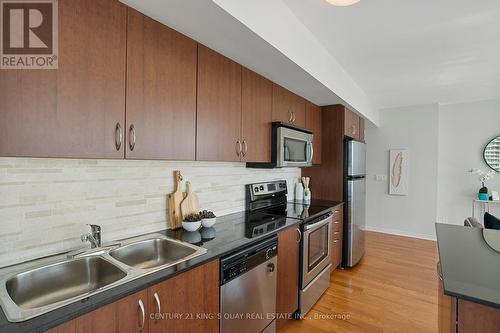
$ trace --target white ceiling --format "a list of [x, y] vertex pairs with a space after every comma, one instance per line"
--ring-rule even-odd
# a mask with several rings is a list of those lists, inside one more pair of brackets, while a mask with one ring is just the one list
[[[232, 14], [221, 7], [222, 0], [119, 0], [124, 3], [153, 18], [181, 32], [313, 102], [319, 105], [326, 105], [342, 103], [352, 108], [365, 117], [369, 123], [378, 124], [378, 110], [374, 108], [366, 95], [328, 52], [302, 24], [282, 0], [231, 0], [225, 5], [231, 5]], [[247, 24], [241, 22], [243, 21], [256, 22], [251, 30]], [[273, 28], [278, 19], [281, 23], [281, 30]], [[260, 30], [260, 35], [254, 30]], [[266, 22], [270, 24], [259, 25]]]
[[295, 15], [326, 48], [375, 104], [379, 108], [431, 103], [442, 103], [479, 100], [500, 97], [500, 0], [362, 0], [351, 7], [337, 7], [329, 5], [323, 0], [284, 0]]

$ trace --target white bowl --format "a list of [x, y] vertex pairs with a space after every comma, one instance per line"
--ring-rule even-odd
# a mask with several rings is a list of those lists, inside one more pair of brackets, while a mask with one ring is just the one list
[[216, 217], [212, 218], [205, 218], [201, 220], [203, 227], [208, 228], [212, 227], [215, 223], [216, 221]]
[[190, 231], [195, 231], [199, 229], [201, 225], [201, 221], [192, 222], [188, 222], [182, 221], [182, 225], [185, 230]]

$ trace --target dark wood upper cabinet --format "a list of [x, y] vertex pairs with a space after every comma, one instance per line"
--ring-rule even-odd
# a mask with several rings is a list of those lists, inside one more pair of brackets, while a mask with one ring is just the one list
[[[117, 1], [97, 0], [86, 1], [59, 1], [59, 50], [57, 70], [1, 70], [0, 77], [0, 156], [66, 157], [83, 158], [124, 158], [123, 140], [118, 150], [114, 140], [123, 135], [125, 115], [125, 67], [126, 45], [126, 7]], [[121, 134], [114, 129], [121, 129]]]
[[365, 140], [365, 122], [364, 118], [360, 117], [359, 118], [359, 140], [364, 142]]
[[346, 136], [359, 140], [360, 129], [359, 126], [359, 116], [345, 107], [343, 107], [344, 111], [344, 132], [345, 136]]
[[306, 114], [305, 101], [303, 98], [276, 84], [273, 84], [273, 102], [272, 115], [273, 121], [279, 121], [289, 123], [301, 127], [306, 127]]
[[[153, 318], [150, 323], [150, 333], [172, 332], [181, 333], [201, 332], [206, 333], [219, 333], [219, 319], [216, 314], [220, 312], [219, 307], [219, 261], [217, 259], [160, 283], [149, 288], [149, 308]], [[155, 320], [154, 313], [158, 312], [158, 301], [160, 302], [161, 310], [161, 314], [178, 314], [182, 316], [181, 318], [172, 316], [162, 319]], [[207, 314], [207, 318], [203, 318], [203, 314]], [[214, 317], [209, 318], [210, 314]]]
[[241, 136], [243, 147], [243, 152], [241, 158], [242, 161], [255, 162], [271, 162], [271, 141], [272, 119], [272, 89], [273, 83], [265, 78], [243, 67], [242, 72], [242, 119]]
[[310, 129], [313, 133], [313, 146], [314, 150], [313, 159], [313, 164], [321, 164], [321, 158], [322, 152], [321, 148], [322, 146], [321, 142], [322, 138], [321, 117], [321, 112], [322, 112], [320, 107], [306, 100], [306, 128]]
[[[294, 226], [278, 233], [278, 267], [276, 312], [279, 314], [292, 314], [298, 309], [299, 267], [299, 253], [300, 233], [299, 226]], [[277, 321], [278, 327], [282, 327], [286, 321], [282, 318]]]
[[196, 108], [197, 43], [193, 40], [146, 16], [129, 7], [128, 12], [127, 45], [127, 61], [126, 138], [126, 157], [136, 159], [195, 160]]
[[242, 70], [239, 64], [202, 45], [198, 45], [198, 79], [196, 156], [196, 160], [231, 161], [240, 161], [240, 152], [242, 148], [241, 137], [241, 84]]

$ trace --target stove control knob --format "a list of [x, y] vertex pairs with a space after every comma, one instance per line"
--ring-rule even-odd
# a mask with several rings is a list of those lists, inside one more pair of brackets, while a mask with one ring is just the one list
[[255, 187], [254, 190], [254, 192], [259, 192], [259, 188], [257, 187]]
[[264, 190], [264, 186], [262, 185], [259, 187], [260, 191], [263, 191]]
[[271, 249], [271, 248], [267, 250], [266, 253], [266, 259], [267, 259], [271, 258], [274, 252], [273, 249]]

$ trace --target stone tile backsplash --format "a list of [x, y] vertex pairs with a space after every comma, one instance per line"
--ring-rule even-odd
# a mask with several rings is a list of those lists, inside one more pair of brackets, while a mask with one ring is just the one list
[[300, 176], [300, 168], [270, 169], [246, 169], [244, 163], [173, 161], [52, 159], [24, 158], [11, 158], [1, 157], [0, 162], [0, 267], [81, 247], [80, 235], [90, 230], [85, 224], [92, 223], [102, 225], [103, 241], [121, 239], [168, 228], [167, 195], [174, 190], [173, 170], [181, 170], [184, 180], [191, 181], [193, 189], [198, 195], [202, 209], [212, 210], [219, 216], [243, 210], [245, 197], [244, 184], [270, 180], [287, 179], [290, 194], [293, 198], [293, 189]]

